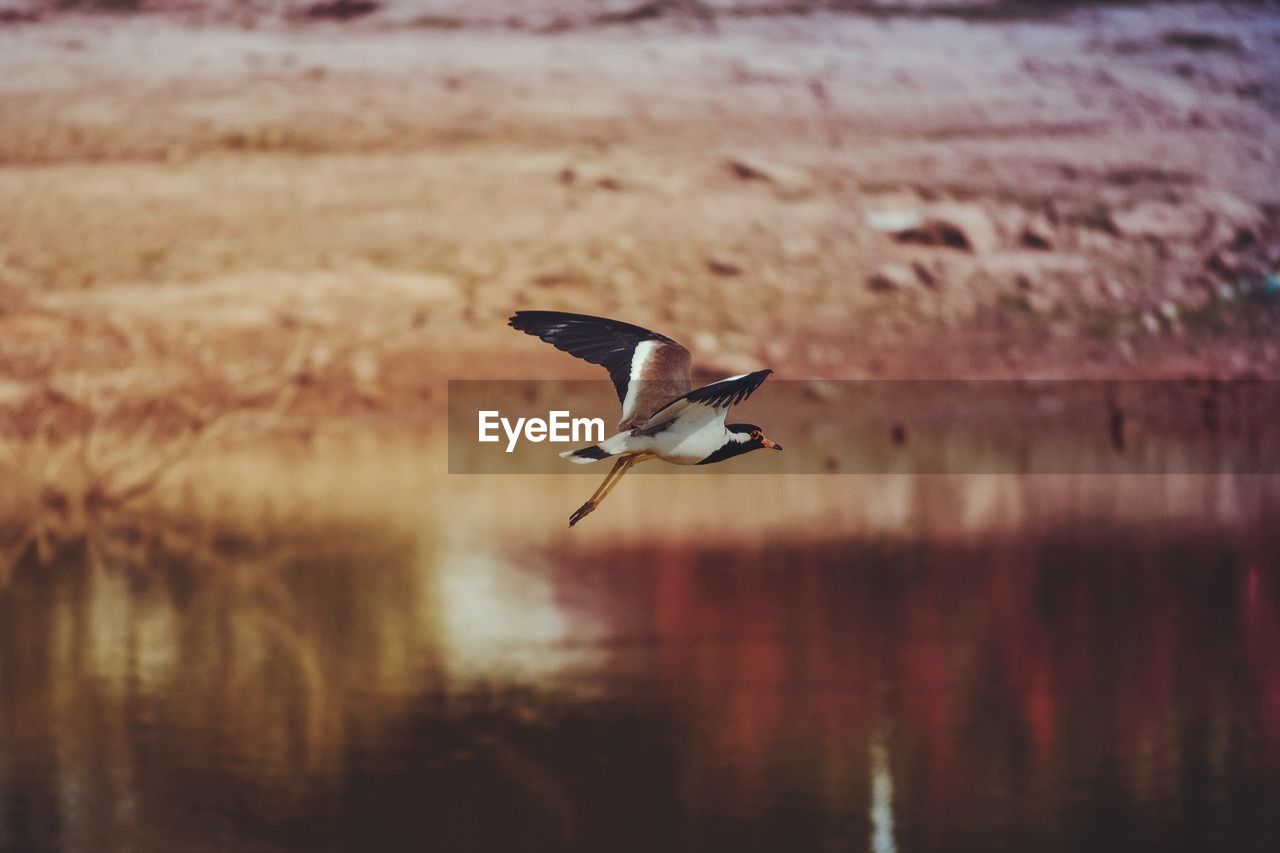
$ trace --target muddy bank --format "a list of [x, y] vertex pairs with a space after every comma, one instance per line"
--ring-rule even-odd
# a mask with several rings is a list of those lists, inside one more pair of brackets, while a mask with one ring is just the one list
[[163, 14], [51, 14], [0, 30], [0, 427], [17, 449], [95, 426], [163, 442], [219, 425], [218, 452], [272, 440], [318, 450], [326, 436], [440, 438], [448, 378], [596, 378], [596, 372], [505, 328], [511, 310], [538, 307], [611, 315], [659, 329], [691, 347], [706, 377], [769, 365], [788, 379], [1051, 377], [1265, 378], [1278, 375], [1280, 113], [1270, 93], [1280, 90], [1280, 20], [1272, 6], [1155, 5], [1071, 8], [1050, 16], [717, 15], [714, 26], [693, 25], [685, 12], [603, 27], [392, 26], [379, 19], [400, 4], [340, 25], [279, 17], [246, 25]]

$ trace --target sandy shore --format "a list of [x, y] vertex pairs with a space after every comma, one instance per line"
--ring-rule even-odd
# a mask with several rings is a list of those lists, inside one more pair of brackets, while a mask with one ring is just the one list
[[766, 363], [792, 376], [1276, 374], [1275, 310], [1261, 294], [1278, 256], [1280, 19], [1271, 8], [1186, 5], [1089, 10], [1041, 18], [834, 14], [700, 17], [672, 15], [630, 24], [533, 31], [479, 16], [448, 25], [406, 17], [407, 4], [341, 24], [286, 17], [235, 22], [164, 15], [51, 15], [0, 29], [0, 334], [4, 412], [28, 412], [85, 385], [132, 386], [159, 398], [198, 388], [245, 403], [261, 380], [305, 384], [296, 406], [341, 415], [357, 404], [411, 414], [437, 380], [456, 375], [536, 375], [556, 354], [530, 354], [502, 323], [511, 309], [538, 306], [616, 315], [660, 327], [695, 348], [711, 370]]

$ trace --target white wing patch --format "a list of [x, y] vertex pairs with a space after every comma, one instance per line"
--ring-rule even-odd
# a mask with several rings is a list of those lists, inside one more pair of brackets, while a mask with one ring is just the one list
[[632, 355], [627, 391], [623, 401], [622, 409], [621, 422], [626, 423], [634, 416], [640, 387], [640, 380], [648, 363], [652, 358], [655, 351], [663, 344], [659, 341], [653, 340], [646, 340], [637, 344]]

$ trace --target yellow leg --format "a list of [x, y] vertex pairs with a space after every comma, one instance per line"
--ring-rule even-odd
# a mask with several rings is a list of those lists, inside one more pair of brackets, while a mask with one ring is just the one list
[[617, 460], [607, 476], [589, 499], [570, 517], [570, 528], [595, 508], [597, 501], [605, 490], [624, 467], [630, 457], [622, 457]]
[[595, 491], [587, 503], [595, 503], [615, 479], [620, 475], [620, 471], [626, 467], [631, 457], [629, 456], [623, 456], [617, 460], [606, 477]]
[[620, 458], [608, 475], [588, 501], [572, 514], [569, 523], [570, 528], [587, 515], [594, 511], [629, 469], [637, 463], [646, 459], [651, 458], [651, 454], [633, 454]]

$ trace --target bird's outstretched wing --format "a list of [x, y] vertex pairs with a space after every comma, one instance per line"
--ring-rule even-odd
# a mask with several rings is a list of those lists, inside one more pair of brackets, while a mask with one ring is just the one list
[[772, 373], [771, 368], [736, 376], [714, 382], [689, 392], [660, 408], [638, 429], [638, 433], [651, 435], [662, 431], [680, 417], [688, 418], [696, 413], [709, 417], [724, 418], [729, 408], [748, 398]]
[[551, 311], [519, 311], [508, 320], [510, 326], [540, 339], [571, 355], [605, 367], [609, 372], [622, 407], [619, 430], [645, 423], [653, 413], [665, 404], [688, 392], [691, 386], [691, 360], [689, 352], [682, 346], [664, 335], [627, 323], [593, 316]]

